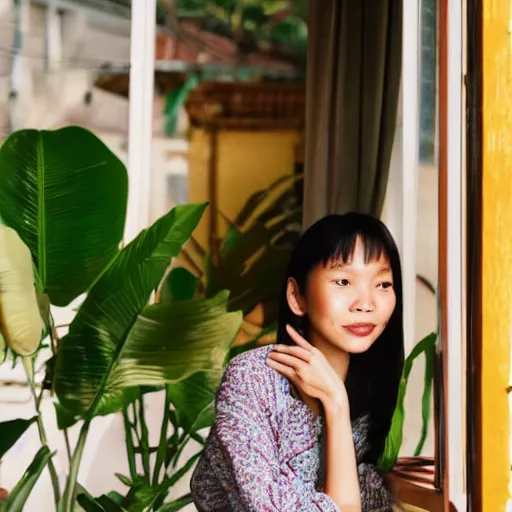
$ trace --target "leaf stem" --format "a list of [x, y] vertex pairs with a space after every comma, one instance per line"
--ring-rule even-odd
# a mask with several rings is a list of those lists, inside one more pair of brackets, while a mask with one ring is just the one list
[[145, 418], [144, 398], [142, 392], [141, 392], [138, 399], [139, 413], [139, 420], [141, 433], [140, 442], [141, 453], [145, 479], [146, 479], [149, 484], [151, 477], [150, 463], [149, 444], [149, 434], [147, 424]]
[[133, 431], [137, 440], [137, 447], [141, 448], [140, 447], [142, 442], [141, 440], [141, 436], [139, 433], [138, 427], [139, 421], [137, 407], [135, 403], [132, 403], [131, 406], [133, 414], [133, 422], [129, 421], [131, 425]]
[[75, 508], [75, 492], [78, 474], [79, 469], [89, 429], [90, 425], [90, 421], [85, 421], [82, 426], [76, 446], [71, 461], [70, 468], [62, 501], [59, 508], [59, 512], [73, 512]]
[[[43, 446], [47, 446], [47, 439], [43, 421], [40, 409], [40, 399], [37, 395], [35, 387], [34, 376], [34, 362], [32, 357], [23, 357], [23, 363], [27, 377], [27, 379], [35, 405], [37, 416], [36, 422], [38, 427], [39, 437]], [[54, 463], [50, 457], [48, 464], [53, 491], [55, 504], [58, 506], [60, 499], [60, 491], [58, 475]]]
[[125, 441], [127, 453], [127, 457], [130, 471], [131, 482], [135, 482], [137, 475], [136, 466], [135, 449], [133, 441], [132, 426], [128, 414], [126, 406], [123, 410], [123, 415], [125, 434]]
[[68, 429], [63, 429], [63, 433], [65, 441], [66, 449], [67, 454], [69, 463], [71, 463], [72, 456]]
[[162, 466], [164, 464], [166, 456], [168, 443], [167, 442], [167, 436], [169, 420], [169, 412], [171, 400], [170, 399], [170, 395], [168, 390], [168, 386], [166, 386], [165, 397], [164, 411], [161, 428], [160, 437], [156, 458], [153, 476], [153, 486], [157, 486]]

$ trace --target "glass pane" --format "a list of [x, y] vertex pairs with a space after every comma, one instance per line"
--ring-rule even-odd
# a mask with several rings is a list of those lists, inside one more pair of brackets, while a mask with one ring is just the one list
[[[437, 118], [437, 72], [438, 60], [436, 0], [422, 0], [419, 35], [421, 52], [419, 113], [418, 126], [419, 141], [418, 154], [419, 158], [418, 173], [416, 264], [416, 301], [415, 344], [431, 333], [437, 331], [438, 316], [436, 291], [438, 279], [438, 173], [437, 150], [438, 143]], [[426, 359], [421, 355], [414, 363], [409, 382], [405, 408], [406, 416], [401, 456], [419, 455], [433, 457], [435, 452], [434, 416], [433, 405], [433, 391], [430, 397], [430, 412], [427, 427], [427, 435], [420, 449], [424, 419], [422, 414], [423, 396], [426, 385]]]

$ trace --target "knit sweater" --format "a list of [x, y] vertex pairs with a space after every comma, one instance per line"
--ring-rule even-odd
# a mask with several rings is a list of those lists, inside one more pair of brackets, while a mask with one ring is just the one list
[[[231, 361], [226, 370], [216, 398], [216, 421], [210, 432], [206, 445], [191, 479], [191, 490], [196, 507], [201, 512], [310, 512], [314, 511], [341, 512], [333, 500], [323, 492], [323, 418], [317, 415], [305, 404], [292, 396], [288, 380], [266, 365], [266, 359], [272, 347], [266, 346], [243, 353]], [[360, 462], [367, 448], [368, 415], [354, 421], [352, 426], [359, 476], [363, 512], [391, 512], [393, 499], [384, 485], [383, 479], [374, 466]]]

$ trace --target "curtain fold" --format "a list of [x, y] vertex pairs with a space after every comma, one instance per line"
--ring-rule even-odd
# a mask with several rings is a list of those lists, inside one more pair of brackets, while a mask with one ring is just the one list
[[306, 112], [306, 136], [304, 214], [304, 228], [326, 214], [357, 211], [380, 215], [385, 195], [396, 123], [401, 72], [402, 12], [402, 0], [322, 0], [309, 3], [309, 37]]

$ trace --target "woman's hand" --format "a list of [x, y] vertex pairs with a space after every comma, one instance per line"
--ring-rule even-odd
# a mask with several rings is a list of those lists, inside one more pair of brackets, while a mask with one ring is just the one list
[[298, 346], [275, 345], [267, 360], [267, 365], [277, 371], [290, 380], [305, 394], [321, 401], [326, 412], [335, 412], [348, 411], [348, 398], [344, 383], [334, 370], [320, 350], [314, 347], [289, 325], [287, 325], [287, 332]]

